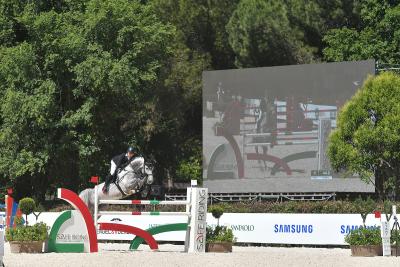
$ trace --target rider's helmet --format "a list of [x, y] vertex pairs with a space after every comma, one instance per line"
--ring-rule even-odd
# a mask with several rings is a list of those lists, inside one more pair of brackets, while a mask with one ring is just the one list
[[133, 157], [134, 157], [136, 153], [135, 149], [131, 146], [129, 146], [127, 150], [127, 156], [129, 160], [133, 159]]

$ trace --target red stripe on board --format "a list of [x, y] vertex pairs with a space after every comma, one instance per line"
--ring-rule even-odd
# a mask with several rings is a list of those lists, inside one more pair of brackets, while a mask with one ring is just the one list
[[135, 211], [134, 212], [133, 210], [132, 215], [141, 215], [141, 212]]
[[141, 200], [132, 200], [132, 204], [141, 204]]
[[144, 239], [151, 249], [158, 249], [158, 245], [153, 236], [148, 232], [139, 228], [127, 225], [122, 224], [110, 223], [100, 223], [99, 226], [100, 226], [100, 230], [111, 230], [124, 232], [133, 234], [140, 237]]

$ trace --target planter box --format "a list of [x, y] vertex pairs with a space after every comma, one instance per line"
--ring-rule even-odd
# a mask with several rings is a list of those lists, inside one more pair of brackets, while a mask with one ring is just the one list
[[43, 241], [9, 241], [11, 253], [42, 253]]
[[383, 255], [382, 246], [380, 245], [365, 245], [363, 246], [350, 246], [351, 250], [351, 255], [353, 256], [368, 257], [377, 256], [381, 256]]
[[232, 243], [230, 242], [211, 242], [206, 244], [206, 252], [232, 252]]

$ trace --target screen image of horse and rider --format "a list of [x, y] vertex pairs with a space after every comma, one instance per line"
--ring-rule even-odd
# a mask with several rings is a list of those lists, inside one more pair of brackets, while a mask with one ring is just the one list
[[364, 183], [356, 176], [344, 178], [344, 174], [333, 172], [327, 154], [328, 135], [335, 129], [338, 112], [345, 102], [350, 99], [361, 86], [367, 77], [375, 74], [375, 60], [359, 61], [300, 65], [209, 71], [203, 72], [203, 174], [204, 184], [211, 192], [220, 193], [260, 192], [373, 192], [373, 186]]

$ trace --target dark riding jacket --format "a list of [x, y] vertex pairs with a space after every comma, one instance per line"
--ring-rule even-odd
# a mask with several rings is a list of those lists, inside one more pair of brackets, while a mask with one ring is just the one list
[[112, 160], [116, 165], [116, 171], [121, 168], [123, 168], [129, 164], [129, 163], [134, 157], [130, 158], [132, 159], [130, 161], [125, 153], [123, 153], [118, 155], [117, 155], [112, 158]]

